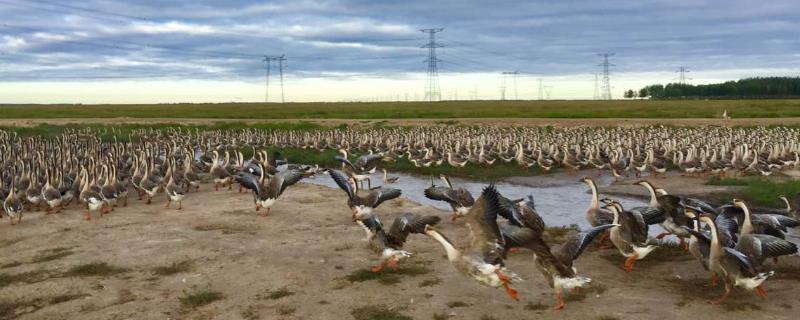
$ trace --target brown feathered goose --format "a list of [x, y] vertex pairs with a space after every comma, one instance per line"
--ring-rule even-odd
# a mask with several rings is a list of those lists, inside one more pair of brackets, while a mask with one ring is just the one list
[[443, 246], [447, 254], [448, 259], [458, 271], [473, 278], [482, 284], [492, 287], [504, 287], [508, 295], [514, 300], [518, 300], [518, 292], [510, 286], [512, 281], [520, 278], [505, 267], [503, 263], [504, 241], [496, 221], [497, 217], [502, 209], [491, 205], [499, 202], [489, 198], [498, 196], [493, 185], [486, 188], [467, 214], [466, 223], [470, 232], [470, 241], [463, 251], [456, 248], [453, 243], [432, 226], [426, 226], [425, 233]]
[[451, 206], [453, 213], [451, 220], [455, 221], [459, 217], [466, 215], [474, 204], [476, 202], [470, 192], [463, 188], [455, 189], [447, 176], [440, 174], [440, 178], [446, 182], [448, 186], [436, 186], [433, 182], [433, 177], [431, 177], [431, 187], [424, 190], [424, 193], [427, 198], [438, 201], [445, 201]]
[[365, 228], [369, 228], [373, 235], [371, 245], [381, 255], [379, 264], [372, 268], [372, 272], [380, 272], [384, 266], [388, 266], [393, 269], [396, 269], [397, 264], [400, 259], [411, 256], [409, 252], [402, 250], [408, 236], [410, 233], [424, 234], [426, 226], [435, 226], [441, 219], [436, 216], [424, 216], [411, 213], [405, 213], [395, 218], [387, 233], [382, 223], [376, 215], [371, 215], [366, 219], [360, 220]]
[[334, 170], [329, 170], [329, 174], [339, 187], [346, 192], [348, 199], [347, 203], [352, 212], [352, 218], [362, 220], [366, 219], [372, 215], [373, 210], [386, 201], [397, 198], [402, 194], [401, 190], [392, 188], [379, 188], [371, 191], [365, 196], [359, 196], [353, 186], [355, 183], [351, 184], [352, 179], [348, 179], [345, 175], [338, 171]]
[[585, 249], [598, 235], [615, 226], [611, 224], [603, 225], [572, 235], [558, 250], [553, 251], [542, 238], [545, 229], [545, 225], [541, 217], [536, 212], [531, 196], [529, 201], [521, 201], [516, 204], [515, 214], [525, 227], [506, 225], [501, 229], [505, 243], [505, 249], [520, 248], [526, 248], [534, 251], [534, 258], [537, 267], [542, 273], [549, 285], [554, 291], [556, 301], [555, 310], [564, 309], [563, 291], [582, 287], [591, 282], [590, 278], [579, 276], [573, 264]]

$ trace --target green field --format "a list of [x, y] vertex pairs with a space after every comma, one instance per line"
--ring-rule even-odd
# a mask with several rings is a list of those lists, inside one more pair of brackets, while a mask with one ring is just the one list
[[736, 118], [765, 118], [800, 117], [800, 99], [791, 100], [679, 100], [593, 101], [589, 100], [573, 101], [448, 101], [432, 103], [418, 102], [334, 103], [289, 103], [285, 104], [247, 103], [212, 104], [156, 104], [148, 105], [134, 104], [112, 105], [0, 105], [0, 119], [102, 118], [120, 117], [143, 118], [192, 118], [215, 119], [355, 119], [464, 118], [719, 118], [725, 108]]

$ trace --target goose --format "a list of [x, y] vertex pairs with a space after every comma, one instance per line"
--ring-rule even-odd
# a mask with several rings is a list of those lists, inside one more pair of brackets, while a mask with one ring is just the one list
[[279, 173], [270, 178], [266, 185], [262, 182], [257, 184], [257, 188], [255, 192], [256, 196], [256, 204], [257, 212], [262, 207], [267, 209], [266, 213], [261, 216], [267, 216], [271, 212], [271, 208], [279, 196], [283, 193], [285, 189], [301, 180], [304, 176], [303, 171], [291, 170], [286, 170]]
[[209, 170], [215, 184], [215, 191], [219, 191], [219, 187], [221, 184], [223, 186], [227, 185], [229, 190], [231, 189], [232, 181], [231, 174], [224, 167], [219, 165], [219, 154], [216, 150], [213, 152], [214, 156], [211, 167]]
[[784, 202], [786, 207], [783, 211], [786, 216], [790, 216], [796, 218], [798, 218], [798, 214], [796, 210], [793, 206], [789, 199], [784, 195], [780, 195], [779, 198], [780, 199]]
[[105, 210], [107, 210], [105, 213], [112, 211], [117, 202], [118, 194], [112, 183], [112, 176], [109, 174], [107, 165], [103, 165], [103, 171], [105, 179], [101, 187], [100, 193], [106, 203]]
[[466, 220], [471, 240], [463, 251], [456, 248], [453, 243], [434, 227], [429, 225], [425, 225], [425, 234], [440, 243], [446, 251], [447, 257], [456, 270], [476, 280], [481, 284], [492, 287], [504, 287], [507, 294], [514, 300], [519, 300], [518, 292], [509, 285], [515, 280], [521, 280], [517, 275], [506, 268], [503, 264], [503, 239], [496, 221], [500, 209], [489, 204], [499, 202], [488, 198], [499, 196], [493, 185], [487, 186], [467, 215]]
[[512, 224], [504, 226], [501, 230], [504, 241], [504, 247], [506, 251], [513, 248], [528, 248], [534, 252], [534, 259], [537, 267], [553, 289], [556, 300], [555, 310], [563, 309], [565, 305], [563, 298], [563, 290], [570, 290], [582, 287], [590, 283], [592, 279], [577, 275], [577, 270], [573, 265], [587, 246], [600, 234], [615, 226], [610, 224], [595, 227], [587, 231], [577, 233], [573, 235], [556, 251], [551, 250], [550, 246], [542, 239], [545, 229], [545, 225], [542, 219], [536, 212], [532, 201], [521, 201], [516, 204], [516, 212], [525, 227], [516, 226]]
[[613, 215], [611, 211], [599, 206], [599, 198], [598, 189], [595, 181], [593, 178], [586, 176], [578, 182], [584, 182], [590, 187], [592, 194], [589, 206], [585, 212], [585, 216], [587, 220], [592, 227], [596, 227], [602, 225], [606, 225], [611, 223], [613, 219]]
[[90, 187], [90, 185], [94, 184], [94, 179], [90, 182], [88, 178], [88, 174], [84, 168], [82, 175], [82, 179], [83, 184], [79, 198], [80, 201], [86, 204], [86, 211], [85, 220], [91, 220], [91, 212], [100, 210], [100, 216], [104, 215], [103, 209], [106, 204], [101, 194]]
[[388, 176], [387, 170], [384, 168], [383, 170], [382, 168], [383, 174], [383, 180], [384, 184], [396, 183], [399, 179], [399, 177], [394, 176]]
[[169, 208], [172, 201], [178, 202], [178, 206], [177, 210], [182, 210], [182, 201], [185, 196], [185, 192], [175, 182], [174, 175], [171, 167], [168, 177], [168, 182], [165, 188], [165, 192], [167, 195], [167, 202], [164, 208]]
[[184, 180], [187, 184], [186, 189], [188, 193], [193, 187], [195, 191], [199, 191], [200, 185], [200, 177], [193, 170], [191, 163], [191, 159], [189, 155], [187, 155], [184, 161], [184, 170], [183, 174]]
[[376, 154], [368, 154], [358, 157], [355, 163], [350, 162], [347, 158], [347, 152], [344, 150], [339, 150], [344, 156], [336, 156], [334, 160], [341, 162], [345, 172], [359, 183], [366, 181], [368, 185], [368, 189], [371, 189], [371, 180], [370, 175], [375, 172], [378, 162], [383, 158], [382, 155]]
[[36, 206], [36, 210], [39, 211], [41, 210], [41, 204], [42, 198], [41, 187], [39, 187], [37, 179], [31, 178], [27, 189], [25, 189], [25, 198], [28, 203], [32, 206]]
[[386, 265], [392, 269], [396, 269], [398, 261], [411, 255], [412, 254], [402, 249], [409, 234], [413, 233], [418, 234], [424, 234], [426, 226], [435, 226], [441, 219], [437, 216], [424, 216], [411, 213], [405, 213], [395, 218], [387, 233], [377, 215], [372, 215], [362, 220], [372, 220], [363, 224], [370, 227], [373, 237], [372, 247], [381, 255], [379, 264], [371, 268], [371, 272], [380, 272]]
[[618, 202], [614, 202], [608, 206], [613, 215], [613, 226], [610, 230], [610, 240], [622, 255], [626, 257], [623, 269], [629, 272], [634, 271], [635, 262], [644, 258], [657, 247], [651, 244], [648, 238], [648, 227], [641, 215], [623, 210], [622, 206]]
[[146, 204], [150, 204], [152, 202], [152, 198], [157, 194], [160, 188], [160, 184], [154, 181], [151, 177], [151, 171], [148, 164], [146, 162], [145, 167], [145, 171], [144, 175], [139, 184], [146, 198]]
[[[762, 286], [763, 282], [767, 280], [770, 276], [774, 275], [774, 271], [760, 272], [756, 269], [750, 256], [736, 249], [721, 245], [719, 233], [721, 233], [711, 215], [706, 214], [702, 214], [699, 219], [708, 226], [711, 232], [709, 258], [708, 263], [710, 271], [722, 277], [725, 287], [725, 292], [719, 299], [710, 301], [711, 304], [721, 304], [730, 294], [733, 287], [737, 286], [745, 288], [747, 290], [756, 290], [759, 296], [766, 297], [766, 293]], [[770, 245], [762, 246], [761, 247], [762, 254], [770, 255], [774, 252], [782, 252], [783, 249], [773, 249]]]
[[129, 180], [126, 178], [123, 180], [118, 179], [118, 171], [116, 167], [112, 165], [111, 169], [112, 175], [111, 182], [112, 180], [112, 187], [116, 190], [117, 194], [117, 203], [122, 202], [124, 207], [127, 207], [128, 201], [128, 188]]
[[466, 215], [474, 204], [475, 201], [470, 192], [463, 188], [454, 189], [448, 177], [444, 175], [440, 175], [440, 178], [446, 182], [448, 186], [435, 186], [433, 182], [433, 177], [431, 177], [431, 187], [424, 190], [424, 195], [429, 199], [437, 201], [444, 201], [448, 203], [453, 211], [452, 221], [455, 221], [459, 217]]
[[[353, 220], [364, 220], [373, 215], [374, 209], [384, 202], [393, 199], [397, 198], [402, 194], [401, 190], [392, 188], [380, 188], [370, 191], [368, 195], [361, 197], [357, 193], [353, 179], [348, 179], [341, 172], [334, 170], [330, 170], [329, 173], [334, 182], [347, 194], [348, 198], [347, 204], [351, 210]], [[353, 184], [349, 183], [353, 181]]]
[[[3, 204], [3, 209], [8, 215], [10, 219], [10, 225], [20, 224], [23, 216], [24, 207], [22, 201], [18, 197], [16, 193], [15, 187], [16, 181], [16, 177], [14, 178], [7, 196], [5, 198]], [[17, 220], [16, 224], [14, 221], [15, 217]]]
[[46, 214], [50, 214], [53, 213], [52, 210], [56, 210], [55, 214], [61, 211], [62, 196], [60, 191], [55, 187], [51, 185], [52, 178], [50, 175], [50, 170], [46, 168], [45, 172], [45, 176], [46, 182], [44, 186], [41, 191], [43, 201], [48, 205], [48, 209], [46, 210]]

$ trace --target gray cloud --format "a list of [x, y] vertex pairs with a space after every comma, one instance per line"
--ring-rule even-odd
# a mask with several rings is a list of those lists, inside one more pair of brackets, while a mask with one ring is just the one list
[[795, 31], [800, 29], [800, 5], [793, 0], [763, 2], [741, 0], [719, 1], [489, 1], [446, 0], [440, 1], [310, 0], [264, 1], [131, 1], [91, 0], [68, 5], [52, 0], [0, 0], [0, 77], [3, 81], [104, 78], [135, 78], [248, 79], [263, 76], [261, 55], [287, 54], [287, 72], [301, 78], [322, 75], [371, 74], [390, 75], [424, 71], [425, 51], [419, 47], [426, 41], [419, 28], [442, 27], [442, 72], [464, 73], [515, 70], [527, 73], [547, 75], [586, 74], [596, 71], [597, 52], [615, 52], [615, 72], [650, 72], [671, 70], [678, 65], [690, 65], [694, 70], [779, 69], [797, 64], [800, 44]]

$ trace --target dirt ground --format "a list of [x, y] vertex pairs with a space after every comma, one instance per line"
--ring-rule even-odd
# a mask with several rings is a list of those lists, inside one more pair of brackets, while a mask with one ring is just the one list
[[632, 127], [664, 124], [665, 125], [701, 126], [714, 125], [739, 126], [774, 125], [800, 125], [800, 118], [747, 118], [726, 120], [722, 119], [700, 118], [678, 119], [664, 119], [654, 118], [650, 119], [632, 118], [620, 119], [616, 118], [600, 119], [592, 118], [582, 119], [560, 118], [463, 118], [441, 119], [209, 119], [187, 118], [123, 118], [107, 118], [31, 119], [0, 119], [0, 126], [35, 126], [41, 124], [63, 125], [68, 124], [105, 124], [109, 123], [136, 124], [149, 124], [178, 123], [186, 125], [208, 125], [220, 122], [239, 122], [248, 124], [269, 123], [280, 123], [307, 122], [330, 126], [342, 124], [359, 125], [372, 125], [377, 123], [393, 126], [452, 124], [481, 125], [555, 126], [627, 126]]
[[[576, 264], [580, 273], [593, 279], [591, 287], [568, 297], [566, 310], [552, 311], [553, 295], [526, 250], [511, 255], [506, 265], [526, 280], [515, 284], [522, 300], [513, 302], [502, 290], [485, 287], [457, 272], [445, 258], [443, 249], [434, 241], [423, 236], [412, 236], [405, 248], [416, 255], [402, 262], [398, 271], [386, 271], [376, 275], [367, 270], [376, 260], [376, 254], [366, 248], [363, 231], [351, 221], [342, 191], [304, 183], [289, 188], [267, 217], [256, 216], [250, 195], [227, 190], [216, 192], [208, 185], [202, 185], [200, 193], [189, 193], [182, 210], [164, 209], [164, 194], [158, 196], [153, 204], [147, 206], [133, 196], [129, 206], [89, 221], [82, 220], [82, 211], [74, 206], [60, 214], [45, 216], [43, 212], [27, 213], [21, 225], [10, 227], [6, 219], [0, 227], [0, 319], [449, 319], [666, 319], [689, 318], [718, 319], [790, 319], [798, 307], [800, 259], [796, 256], [780, 260], [777, 274], [765, 283], [769, 298], [762, 300], [753, 293], [737, 290], [723, 306], [711, 306], [705, 302], [720, 295], [723, 289], [709, 287], [709, 275], [687, 254], [673, 248], [659, 249], [640, 263], [632, 274], [622, 270], [623, 259], [616, 250], [591, 247]], [[401, 199], [383, 204], [378, 212], [388, 226], [399, 213], [408, 212], [449, 216], [446, 212]], [[462, 223], [443, 219], [440, 230], [456, 241], [463, 244], [467, 233]]]

